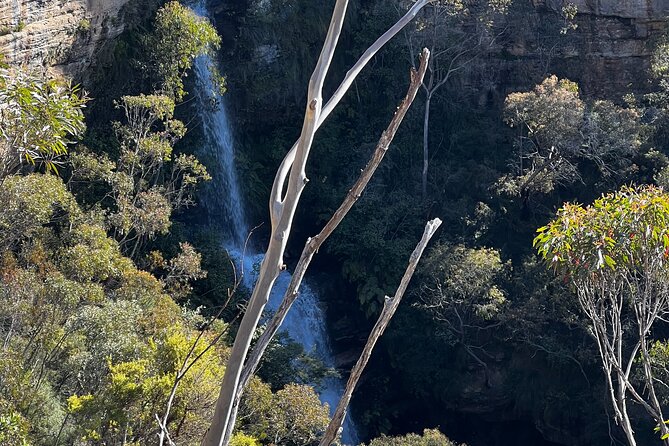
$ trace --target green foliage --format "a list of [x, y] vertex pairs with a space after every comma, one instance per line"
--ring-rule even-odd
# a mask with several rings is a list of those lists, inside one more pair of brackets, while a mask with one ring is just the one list
[[256, 438], [252, 437], [240, 432], [236, 432], [233, 436], [230, 441], [230, 446], [260, 446], [259, 442]]
[[[569, 289], [528, 257], [530, 233], [562, 197], [585, 197], [601, 191], [601, 182], [628, 182], [627, 169], [642, 141], [636, 105], [621, 107], [605, 101], [586, 100], [573, 90], [555, 92], [567, 105], [526, 98], [520, 139], [543, 142], [538, 154], [545, 157], [552, 143], [576, 156], [568, 159], [579, 171], [564, 181], [533, 182], [534, 192], [559, 189], [559, 194], [537, 198], [537, 214], [523, 215], [511, 200], [489, 193], [495, 184], [506, 186], [514, 198], [529, 173], [513, 163], [513, 172], [499, 181], [512, 151], [494, 96], [481, 99], [477, 92], [495, 90], [497, 58], [482, 58], [448, 83], [434, 103], [430, 187], [434, 200], [418, 203], [415, 192], [419, 169], [414, 140], [422, 122], [412, 111], [376, 178], [324, 253], [321, 267], [344, 274], [332, 296], [342, 302], [355, 293], [361, 305], [332, 305], [336, 319], [341, 311], [357, 325], [377, 312], [383, 296], [394, 289], [421, 224], [428, 215], [447, 216], [449, 230], [415, 283], [415, 295], [443, 306], [431, 309], [408, 306], [400, 310], [367, 385], [378, 385], [376, 398], [358, 403], [367, 411], [363, 423], [372, 432], [405, 429], [418, 423], [438, 425], [447, 411], [473, 406], [483, 412], [503, 400], [509, 420], [532, 417], [535, 425], [577, 432], [585, 419], [589, 436], [607, 427], [598, 411], [604, 394], [594, 373], [592, 346], [583, 340], [582, 322]], [[173, 1], [159, 13], [152, 36], [123, 35], [104, 67], [114, 80], [95, 93], [95, 117], [106, 126], [114, 110], [101, 96], [124, 94], [115, 132], [91, 134], [89, 148], [71, 151], [72, 172], [66, 183], [84, 209], [77, 209], [72, 196], [52, 177], [8, 177], [0, 188], [0, 203], [10, 202], [11, 213], [0, 213], [0, 338], [9, 346], [0, 352], [0, 396], [11, 402], [22, 432], [40, 444], [52, 444], [63, 426], [59, 444], [119, 444], [125, 431], [129, 442], [155, 443], [155, 413], [161, 413], [175, 373], [205, 318], [197, 311], [183, 311], [173, 300], [184, 301], [194, 288], [194, 300], [220, 306], [231, 278], [226, 255], [217, 240], [192, 235], [194, 226], [173, 221], [176, 212], [194, 203], [194, 186], [209, 176], [195, 157], [174, 150], [186, 127], [175, 119], [174, 104], [185, 96], [183, 77], [192, 67], [194, 55], [212, 50], [209, 24]], [[275, 166], [300, 129], [287, 123], [302, 112], [305, 81], [327, 27], [327, 8], [307, 0], [240, 3], [239, 37], [227, 54], [236, 83], [237, 123], [248, 128], [239, 151], [246, 191], [257, 221], [264, 219], [267, 190]], [[394, 110], [395, 96], [404, 93], [406, 49], [399, 37], [375, 61], [375, 69], [361, 75], [355, 89], [321, 131], [309, 172], [310, 177], [295, 244], [331, 215]], [[256, 381], [246, 401], [239, 432], [232, 440], [236, 446], [276, 443], [305, 444], [323, 425], [297, 437], [285, 432], [310, 423], [297, 415], [323, 412], [308, 390], [278, 395], [292, 380], [304, 384], [325, 372], [292, 342], [273, 344], [260, 372], [267, 386]], [[178, 444], [197, 444], [208, 419], [216, 381], [196, 366], [178, 393], [168, 425]], [[336, 75], [397, 17], [396, 4], [375, 1], [352, 4], [351, 21], [332, 66]], [[442, 1], [449, 14], [440, 24], [449, 35], [436, 43], [448, 47], [472, 30], [484, 28], [501, 48], [509, 48], [489, 20], [507, 9], [507, 0], [478, 2]], [[487, 388], [464, 354], [448, 322], [457, 320], [453, 310], [466, 311], [472, 325], [464, 341], [488, 349], [495, 380]], [[437, 430], [418, 435], [372, 440], [372, 445], [451, 445]], [[664, 182], [662, 143], [648, 158], [646, 176]], [[408, 34], [408, 39], [431, 37], [426, 16]], [[218, 372], [226, 348], [216, 347], [208, 366]], [[574, 12], [566, 6], [556, 17], [571, 26]], [[138, 14], [150, 14], [151, 5], [137, 2]], [[533, 154], [528, 141], [513, 156]], [[160, 93], [149, 93], [143, 72]], [[492, 419], [485, 430], [498, 440]], [[664, 360], [657, 347], [657, 374]], [[461, 31], [448, 27], [454, 23], [471, 27]], [[419, 404], [434, 408], [429, 414], [418, 410]], [[523, 159], [525, 169], [538, 158]], [[123, 255], [131, 255], [144, 272]]]
[[27, 424], [25, 418], [21, 414], [14, 410], [8, 402], [0, 399], [0, 443], [7, 446], [30, 446], [30, 443], [28, 439]]
[[[178, 101], [182, 100], [186, 93], [182, 79], [191, 68], [196, 57], [203, 54], [212, 54], [220, 45], [220, 38], [208, 19], [200, 17], [189, 8], [176, 1], [170, 1], [157, 12], [153, 31], [146, 40], [145, 45], [150, 56], [150, 67], [158, 81], [160, 89], [167, 95]], [[222, 78], [219, 77], [219, 87], [224, 91]], [[211, 67], [215, 74], [215, 67]]]
[[657, 45], [653, 53], [651, 66], [653, 74], [659, 79], [661, 88], [665, 91], [669, 89], [669, 41], [665, 38]]
[[[191, 352], [197, 333], [190, 321], [199, 326], [204, 322], [183, 316], [181, 308], [165, 293], [164, 284], [147, 272], [139, 271], [130, 259], [122, 255], [118, 242], [109, 236], [95, 215], [88, 215], [80, 209], [60, 178], [52, 175], [31, 174], [26, 176], [10, 175], [0, 186], [0, 193], [6, 206], [0, 231], [4, 245], [3, 255], [0, 259], [0, 335], [4, 342], [0, 355], [0, 401], [10, 401], [14, 406], [0, 422], [0, 436], [10, 430], [17, 433], [12, 439], [23, 441], [25, 431], [40, 444], [53, 444], [56, 438], [63, 444], [118, 442], [125, 436], [151, 442], [156, 430], [155, 413], [163, 413], [176, 375], [189, 355], [199, 358], [183, 376], [175, 393], [169, 425], [181, 427], [171, 434], [187, 443], [199, 436], [211, 416], [210, 409], [216, 397], [223, 365], [221, 347], [209, 347], [217, 334], [206, 332]], [[181, 253], [166, 264], [165, 286], [177, 296], [189, 288], [188, 280], [203, 276], [199, 255], [189, 244], [183, 244]], [[211, 327], [223, 331], [224, 326], [217, 322]]]
[[[373, 439], [367, 446], [458, 446], [451, 441], [437, 429], [425, 429], [422, 435], [411, 433], [404, 436], [393, 437], [383, 436]], [[465, 446], [464, 444], [460, 446]]]
[[[626, 187], [615, 193], [605, 195], [586, 208], [576, 204], [567, 204], [558, 211], [557, 218], [547, 225], [537, 230], [538, 234], [534, 242], [535, 247], [550, 267], [567, 276], [575, 282], [605, 279], [611, 273], [621, 272], [625, 274], [634, 274], [646, 266], [647, 261], [657, 262], [662, 271], [669, 255], [669, 198], [663, 190], [652, 186]], [[660, 277], [649, 278], [655, 280], [664, 280]]]
[[[653, 374], [659, 382], [665, 383], [669, 382], [669, 344], [666, 340], [662, 341], [658, 340], [652, 344], [650, 351], [650, 355]], [[666, 388], [662, 387], [663, 388], [658, 388], [658, 392], [661, 399], [661, 404], [666, 405], [669, 401], [669, 393]]]
[[656, 91], [651, 92], [644, 97], [648, 105], [648, 114], [652, 119], [651, 133], [653, 138], [651, 142], [666, 156], [664, 150], [669, 142], [669, 39], [665, 35], [657, 43], [652, 55], [651, 67], [653, 76], [659, 87]]
[[[656, 345], [655, 360], [648, 345], [652, 342], [649, 336], [657, 322], [669, 311], [669, 262], [669, 195], [655, 186], [624, 187], [618, 192], [605, 195], [586, 208], [568, 203], [560, 210], [556, 219], [538, 230], [535, 246], [547, 265], [574, 285], [581, 309], [588, 318], [590, 332], [597, 342], [600, 358], [615, 409], [624, 422], [630, 425], [629, 416], [619, 408], [628, 391], [639, 402], [643, 404], [652, 420], [663, 419], [662, 409], [657, 399], [655, 388], [659, 382], [666, 386], [653, 372], [653, 365], [659, 357]], [[639, 380], [650, 396], [640, 397], [629, 377], [634, 365], [640, 365]], [[662, 435], [669, 433], [661, 426]], [[627, 428], [627, 438], [633, 435]]]
[[423, 307], [435, 315], [437, 319], [443, 318], [454, 307], [459, 307], [468, 321], [473, 316], [485, 321], [493, 318], [505, 302], [504, 292], [499, 288], [498, 284], [505, 274], [509, 265], [502, 263], [499, 252], [487, 248], [470, 249], [460, 245], [453, 246], [445, 245], [439, 245], [432, 248], [428, 257], [423, 264], [422, 272], [425, 286], [422, 291]]
[[259, 440], [268, 442], [272, 444], [281, 444], [292, 446], [317, 444], [319, 437], [324, 431], [329, 421], [329, 409], [327, 404], [321, 404], [317, 395], [311, 386], [290, 384], [273, 394], [269, 386], [257, 379], [253, 379], [244, 395], [239, 418], [242, 424], [241, 428]]
[[[415, 203], [399, 192], [394, 193], [395, 199], [388, 203], [380, 185], [375, 192], [368, 192], [359, 202], [359, 206], [352, 210], [350, 216], [343, 222], [339, 231], [333, 235], [333, 242], [330, 246], [330, 252], [343, 257], [341, 267], [344, 278], [357, 285], [357, 296], [367, 316], [374, 315], [380, 310], [384, 296], [390, 293], [396, 286], [405, 264], [405, 260], [415, 245], [415, 241], [412, 236], [414, 229], [420, 227], [420, 223], [416, 224], [419, 218]], [[347, 252], [359, 252], [361, 256], [343, 256]], [[368, 253], [373, 253], [371, 260]]]
[[571, 2], [563, 2], [563, 5], [560, 10], [560, 14], [564, 21], [564, 24], [560, 31], [561, 34], [565, 34], [570, 31], [578, 29], [578, 25], [575, 21], [578, 13], [578, 7], [575, 3]]
[[3, 208], [0, 214], [0, 247], [4, 250], [14, 248], [22, 240], [28, 239], [36, 234], [44, 226], [48, 224], [56, 225], [69, 223], [72, 219], [76, 219], [80, 212], [73, 197], [59, 178], [51, 175], [32, 174], [25, 176], [8, 176], [0, 185], [0, 203], [3, 203]]
[[127, 124], [115, 123], [115, 128], [120, 147], [120, 155], [117, 161], [111, 161], [107, 155], [94, 154], [87, 150], [83, 150], [72, 157], [72, 177], [70, 181], [75, 184], [101, 182], [111, 189], [108, 193], [111, 203], [105, 203], [108, 208], [106, 215], [107, 222], [113, 229], [113, 235], [118, 240], [123, 251], [136, 259], [146, 241], [168, 233], [172, 224], [171, 217], [173, 212], [194, 205], [194, 190], [199, 183], [211, 179], [206, 169], [194, 156], [185, 154], [173, 155], [173, 146], [186, 132], [185, 124], [173, 118], [175, 105], [173, 99], [164, 95], [141, 95], [135, 96], [124, 96], [117, 107], [123, 110]]
[[67, 147], [73, 140], [82, 136], [85, 129], [83, 113], [83, 108], [88, 100], [85, 94], [81, 93], [78, 87], [53, 79], [49, 79], [20, 70], [12, 70], [0, 67], [0, 108], [0, 182], [9, 174], [16, 172], [23, 164], [43, 164], [48, 171], [57, 172], [61, 157], [67, 153]]
[[162, 281], [165, 285], [169, 293], [175, 298], [183, 298], [190, 294], [192, 290], [191, 282], [195, 280], [205, 278], [208, 273], [201, 268], [202, 255], [196, 251], [194, 247], [188, 243], [179, 243], [180, 251], [178, 255], [168, 261], [164, 260], [159, 251], [150, 252], [152, 267], [161, 269], [165, 272], [162, 277]]
[[90, 32], [91, 27], [91, 23], [89, 19], [84, 18], [79, 21], [77, 25], [77, 31], [83, 34]]
[[465, 353], [487, 372], [485, 342], [486, 331], [500, 324], [500, 314], [506, 306], [506, 296], [500, 285], [510, 271], [510, 263], [503, 263], [497, 250], [483, 248], [471, 249], [461, 245], [445, 245], [441, 244], [432, 248], [421, 269], [420, 303], [414, 304], [428, 313], [436, 322], [437, 332], [449, 345], [461, 347]]
[[[154, 337], [137, 341], [144, 347], [143, 351], [137, 351], [125, 360], [118, 356], [116, 361], [107, 360], [109, 373], [103, 380], [102, 387], [93, 394], [73, 395], [68, 398], [68, 410], [75, 418], [83, 436], [92, 440], [114, 443], [122, 438], [142, 444], [153, 441], [156, 429], [155, 415], [163, 413], [176, 376], [190, 351], [195, 338], [194, 333], [178, 324], [164, 327], [166, 331], [157, 333]], [[180, 382], [175, 395], [168, 427], [174, 440], [188, 442], [198, 437], [209, 421], [211, 404], [215, 401], [223, 368], [223, 362], [216, 348], [207, 348], [209, 336], [199, 341], [190, 355], [199, 359]]]
[[608, 101], [598, 101], [588, 104], [580, 98], [578, 86], [570, 81], [551, 76], [535, 87], [533, 91], [525, 93], [512, 93], [506, 98], [504, 110], [505, 122], [512, 127], [519, 128], [520, 134], [516, 141], [516, 159], [512, 161], [513, 173], [498, 180], [498, 189], [503, 193], [525, 197], [538, 193], [545, 194], [551, 192], [559, 185], [567, 185], [582, 178], [578, 164], [584, 160], [594, 164], [603, 176], [621, 176], [640, 147], [643, 140], [643, 130], [639, 111], [632, 108], [621, 108]]
[[124, 271], [130, 270], [133, 266], [130, 260], [122, 256], [117, 243], [113, 239], [109, 238], [102, 227], [87, 224], [83, 224], [70, 234], [68, 245], [59, 252], [61, 269], [72, 278], [79, 281], [89, 281], [102, 282], [121, 277]]
[[298, 343], [288, 337], [285, 333], [279, 332], [269, 344], [258, 369], [258, 376], [275, 390], [282, 388], [291, 383], [309, 384], [318, 386], [324, 378], [336, 376], [336, 372], [332, 369], [326, 367], [321, 360], [312, 356]]
[[[85, 130], [82, 110], [87, 100], [76, 87], [2, 67], [0, 74], [0, 198], [3, 207], [0, 222], [0, 443], [15, 446], [65, 444], [153, 444], [158, 427], [155, 416], [164, 416], [171, 393], [173, 397], [167, 423], [172, 438], [180, 444], [196, 444], [207, 427], [220, 384], [226, 348], [218, 342], [227, 325], [217, 320], [199, 337], [199, 329], [209, 322], [196, 311], [185, 311], [173, 301], [191, 293], [191, 281], [205, 277], [199, 253], [188, 242], [154, 270], [159, 277], [140, 270], [126, 254], [140, 258], [144, 242], [171, 229], [172, 212], [193, 205], [195, 185], [209, 178], [205, 167], [192, 155], [174, 152], [174, 144], [186, 134], [185, 124], [174, 118], [175, 101], [184, 95], [182, 78], [196, 56], [219, 45], [212, 26], [175, 2], [166, 7], [156, 24], [158, 32], [182, 31], [181, 35], [171, 35], [171, 41], [155, 36], [154, 68], [164, 69], [155, 76], [167, 94], [142, 94], [122, 97], [118, 105], [125, 115], [125, 122], [113, 125], [119, 145], [94, 143], [95, 152], [82, 147], [71, 155], [66, 184], [55, 175], [18, 175], [21, 166], [39, 162], [54, 172], [69, 144]], [[252, 437], [238, 440], [250, 446], [258, 444]], [[78, 32], [86, 33], [90, 24], [81, 22]], [[160, 56], [159, 50], [177, 51]]]

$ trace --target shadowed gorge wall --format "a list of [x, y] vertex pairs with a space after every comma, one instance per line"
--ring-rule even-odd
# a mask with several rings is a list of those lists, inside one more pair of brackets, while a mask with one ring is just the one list
[[[579, 9], [575, 22], [577, 28], [563, 36], [542, 36], [542, 28], [534, 28], [535, 40], [522, 32], [511, 34], [517, 36], [509, 53], [522, 58], [527, 57], [541, 59], [550, 66], [552, 61], [553, 70], [579, 83], [586, 93], [609, 94], [628, 90], [634, 84], [633, 88], [639, 89], [648, 75], [653, 41], [666, 31], [666, 20], [669, 15], [669, 2], [661, 0], [578, 0], [567, 2], [560, 0], [531, 0], [532, 5], [541, 16], [543, 11], [559, 15], [564, 3], [572, 3]], [[530, 25], [526, 29], [536, 27], [536, 18], [524, 23]]]

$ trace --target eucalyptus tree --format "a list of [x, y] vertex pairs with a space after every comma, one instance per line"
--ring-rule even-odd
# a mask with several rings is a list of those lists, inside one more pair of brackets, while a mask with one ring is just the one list
[[485, 360], [487, 353], [482, 345], [478, 345], [480, 335], [501, 325], [497, 318], [498, 314], [505, 306], [506, 296], [499, 284], [509, 269], [509, 264], [502, 261], [498, 251], [486, 248], [468, 248], [462, 245], [439, 244], [432, 249], [425, 263], [422, 273], [423, 278], [420, 290], [420, 301], [415, 305], [430, 314], [439, 324], [438, 334], [450, 345], [459, 346], [485, 371], [487, 382], [488, 374], [488, 366]]
[[106, 197], [111, 199], [111, 205], [107, 213], [107, 220], [113, 234], [130, 257], [135, 257], [145, 242], [159, 234], [165, 234], [170, 230], [172, 213], [195, 204], [193, 194], [198, 183], [211, 179], [206, 169], [193, 155], [173, 153], [174, 144], [186, 133], [186, 127], [181, 121], [174, 119], [175, 101], [166, 95], [123, 96], [117, 105], [125, 114], [125, 123], [116, 122], [114, 126], [120, 146], [120, 157], [112, 161], [107, 155], [98, 155], [82, 150], [71, 156], [73, 173], [71, 181], [88, 183], [100, 180], [110, 186]]
[[[145, 38], [144, 45], [148, 54], [148, 66], [155, 79], [155, 88], [176, 101], [182, 100], [186, 94], [183, 79], [192, 67], [195, 56], [203, 54], [212, 53], [220, 47], [221, 39], [216, 30], [207, 18], [201, 17], [190, 8], [181, 4], [177, 1], [170, 1], [158, 10], [155, 20], [153, 32]], [[209, 67], [217, 82], [217, 86], [221, 93], [225, 91], [223, 78], [219, 76], [215, 66]]]
[[[662, 189], [650, 186], [626, 187], [617, 192], [604, 195], [589, 206], [567, 204], [559, 210], [556, 219], [539, 229], [534, 244], [548, 266], [573, 286], [581, 309], [589, 321], [588, 330], [596, 342], [615, 416], [624, 431], [630, 446], [637, 445], [628, 408], [628, 396], [641, 405], [657, 424], [663, 443], [669, 445], [669, 429], [665, 423], [664, 411], [656, 390], [657, 384], [668, 385], [660, 381], [654, 372], [652, 355], [653, 331], [658, 321], [664, 320], [669, 313], [669, 196]], [[641, 385], [634, 382], [634, 371], [640, 367]]]
[[66, 154], [68, 145], [83, 135], [85, 128], [83, 109], [88, 99], [78, 87], [57, 79], [49, 79], [44, 76], [18, 69], [4, 68], [0, 65], [0, 182], [25, 165], [43, 164], [47, 170], [57, 172], [60, 158]]
[[428, 71], [422, 86], [425, 96], [423, 123], [423, 158], [421, 180], [421, 189], [423, 200], [427, 195], [428, 172], [430, 155], [429, 150], [431, 114], [433, 103], [441, 89], [457, 74], [464, 72], [496, 42], [495, 24], [507, 11], [513, 0], [476, 0], [472, 1], [456, 0], [438, 0], [431, 3], [416, 20], [413, 29], [407, 29], [405, 33], [413, 64], [415, 60], [414, 54], [417, 48], [428, 48], [431, 55]]
[[515, 141], [515, 156], [510, 162], [511, 173], [503, 177], [497, 185], [500, 191], [527, 199], [532, 195], [549, 193], [557, 187], [571, 184], [582, 179], [581, 168], [583, 162], [592, 163], [604, 178], [620, 179], [643, 143], [644, 132], [640, 112], [632, 106], [621, 107], [604, 100], [585, 101], [581, 96], [578, 85], [566, 79], [559, 79], [555, 76], [549, 76], [531, 91], [511, 93], [507, 96], [504, 106], [504, 119], [508, 125], [518, 129], [519, 135]]

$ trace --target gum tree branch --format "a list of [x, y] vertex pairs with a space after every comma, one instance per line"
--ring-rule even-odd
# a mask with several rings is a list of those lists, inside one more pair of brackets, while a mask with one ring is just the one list
[[341, 429], [352, 394], [365, 368], [377, 342], [384, 332], [398, 307], [420, 259], [428, 243], [436, 231], [442, 223], [440, 219], [436, 218], [427, 223], [422, 238], [409, 258], [409, 263], [394, 297], [386, 296], [383, 309], [367, 340], [366, 344], [361, 355], [353, 368], [342, 397], [328, 426], [319, 446], [330, 446], [336, 439]]

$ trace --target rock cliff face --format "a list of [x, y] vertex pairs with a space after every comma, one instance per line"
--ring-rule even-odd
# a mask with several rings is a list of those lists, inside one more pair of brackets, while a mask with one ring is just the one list
[[[511, 45], [505, 49], [509, 56], [526, 69], [526, 72], [552, 73], [569, 78], [579, 83], [586, 94], [605, 95], [620, 95], [628, 91], [645, 91], [648, 87], [647, 81], [654, 40], [667, 31], [667, 19], [669, 15], [669, 0], [531, 0], [526, 3], [526, 13], [515, 16], [516, 22], [510, 25]], [[559, 14], [565, 3], [573, 3], [578, 9], [578, 14], [574, 22], [578, 28], [570, 30], [564, 35], [559, 30], [566, 24]], [[518, 76], [518, 67], [506, 67], [511, 77]], [[523, 82], [515, 83], [512, 78], [510, 84], [516, 88]]]
[[26, 65], [34, 67], [47, 67], [57, 72], [76, 77], [90, 64], [96, 51], [105, 40], [115, 37], [122, 32], [124, 25], [119, 16], [121, 9], [130, 0], [1, 0], [0, 5], [0, 51], [4, 56], [6, 62], [15, 65]]
[[666, 17], [669, 13], [669, 3], [665, 0], [571, 0], [571, 3], [577, 6], [579, 11], [583, 13], [594, 14], [600, 16], [612, 16], [622, 18], [627, 18], [641, 20], [655, 20], [662, 17]]

